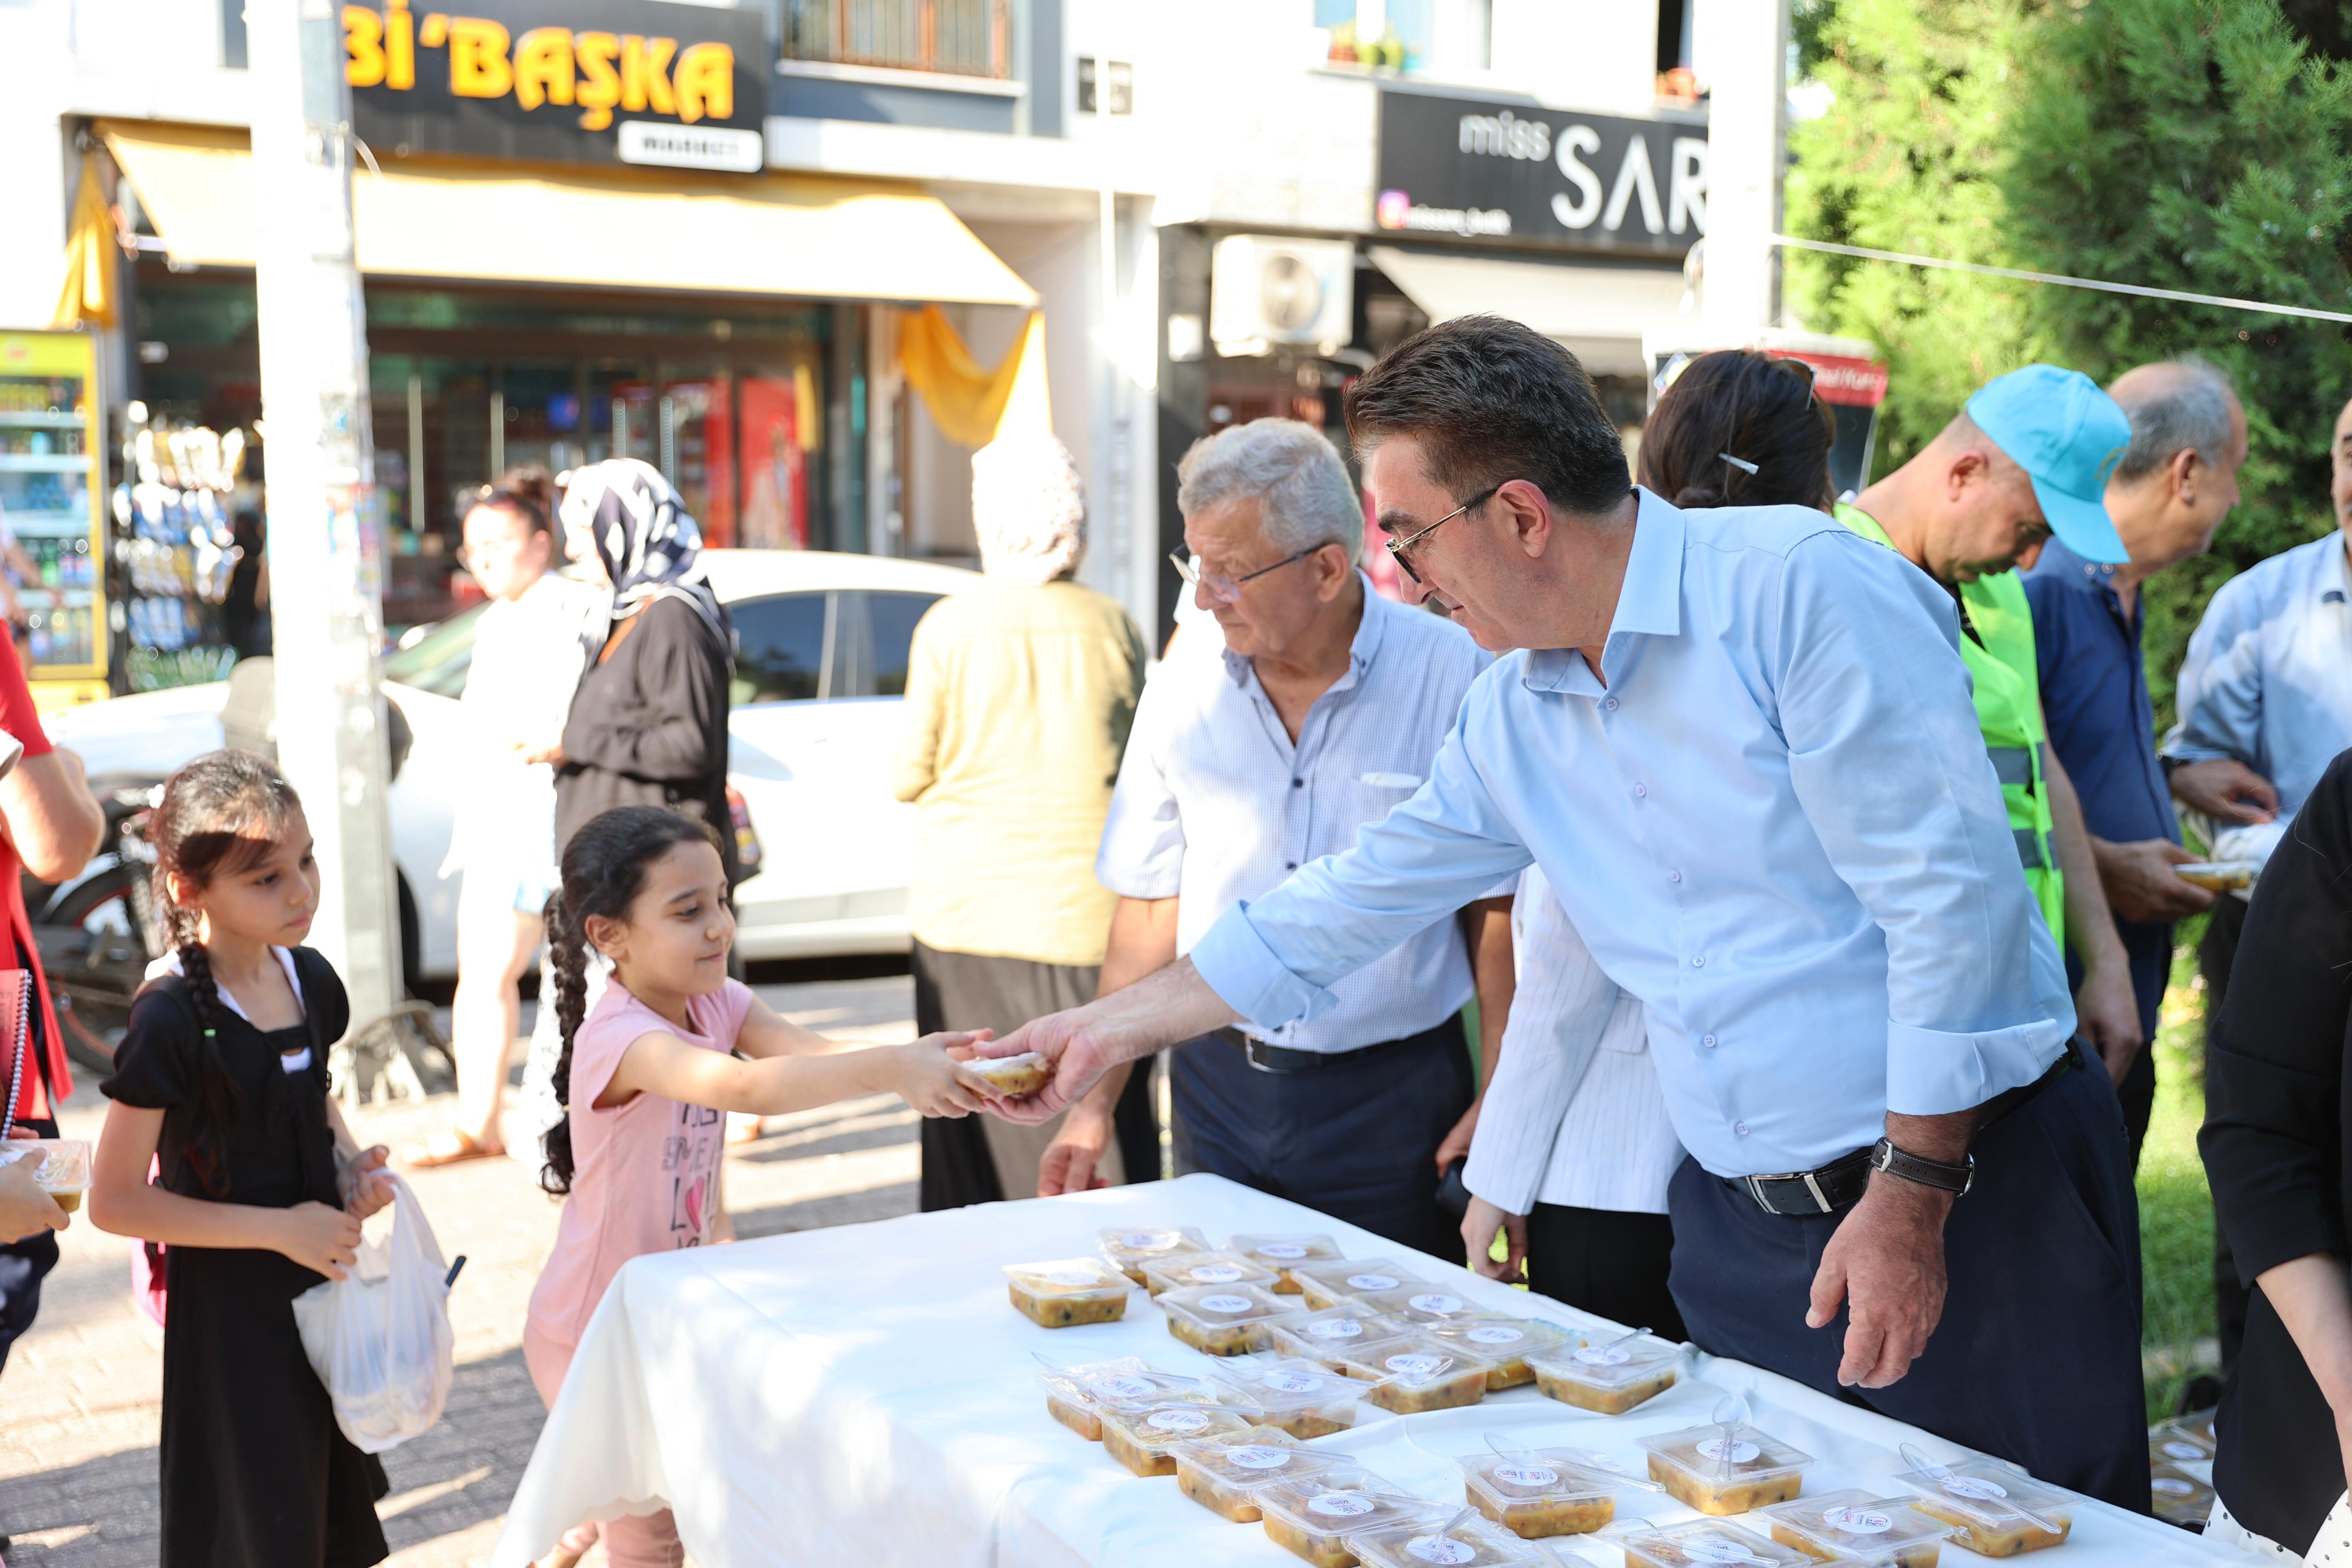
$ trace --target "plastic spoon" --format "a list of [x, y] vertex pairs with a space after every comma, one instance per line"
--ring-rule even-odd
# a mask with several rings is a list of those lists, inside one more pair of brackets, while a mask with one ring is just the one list
[[[1987, 1497], [1965, 1486], [1972, 1478], [1957, 1477], [1949, 1468], [1933, 1461], [1918, 1448], [1906, 1441], [1898, 1445], [1901, 1457], [1916, 1472], [1939, 1483], [1949, 1493], [2003, 1511], [2052, 1535], [2063, 1535], [2062, 1526], [2008, 1500], [2005, 1496]], [[1955, 1488], [1955, 1481], [1964, 1484]]]
[[1717, 1402], [1711, 1414], [1711, 1420], [1721, 1428], [1722, 1435], [1717, 1443], [1717, 1474], [1727, 1474], [1734, 1466], [1738, 1430], [1748, 1424], [1751, 1415], [1750, 1407], [1745, 1396], [1734, 1394]]

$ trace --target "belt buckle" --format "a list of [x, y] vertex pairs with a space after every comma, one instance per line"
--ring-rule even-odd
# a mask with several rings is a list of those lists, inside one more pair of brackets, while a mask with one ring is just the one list
[[1260, 1061], [1257, 1055], [1258, 1047], [1264, 1043], [1254, 1037], [1244, 1034], [1241, 1036], [1246, 1063], [1255, 1071], [1270, 1074], [1286, 1074], [1288, 1070], [1273, 1066]]
[[1801, 1182], [1817, 1207], [1814, 1212], [1824, 1215], [1834, 1213], [1834, 1207], [1821, 1187], [1814, 1172], [1751, 1175], [1742, 1178], [1752, 1197], [1765, 1212], [1780, 1217], [1793, 1217], [1801, 1211], [1780, 1210], [1762, 1186], [1765, 1182], [1783, 1183]]

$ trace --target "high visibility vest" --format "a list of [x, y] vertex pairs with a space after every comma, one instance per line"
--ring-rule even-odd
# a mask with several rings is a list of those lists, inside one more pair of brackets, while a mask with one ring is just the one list
[[[2046, 740], [2039, 695], [2038, 662], [2030, 607], [2019, 575], [2012, 570], [1959, 586], [1963, 631], [1959, 650], [1972, 678], [1974, 701], [1983, 741], [2000, 782], [2013, 838], [2029, 890], [2063, 952], [2064, 940], [2063, 875], [2051, 843], [2052, 821], [2043, 775]], [[1849, 504], [1838, 503], [1834, 516], [1853, 532], [1890, 549], [1891, 540], [1876, 520]]]

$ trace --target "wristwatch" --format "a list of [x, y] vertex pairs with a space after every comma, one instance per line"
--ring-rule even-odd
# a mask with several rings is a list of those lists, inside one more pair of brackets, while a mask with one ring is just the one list
[[1934, 1161], [1906, 1152], [1882, 1137], [1871, 1150], [1870, 1168], [1912, 1182], [1961, 1197], [1972, 1187], [1975, 1167], [1973, 1154], [1964, 1155], [1964, 1163], [1956, 1165]]

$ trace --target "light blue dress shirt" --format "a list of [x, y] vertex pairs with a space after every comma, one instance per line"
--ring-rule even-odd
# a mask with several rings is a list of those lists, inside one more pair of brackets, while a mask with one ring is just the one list
[[2275, 823], [2260, 828], [2231, 830], [2213, 841], [2223, 859], [2243, 853], [2264, 859], [2336, 756], [2352, 743], [2352, 586], [2342, 532], [2333, 533], [2268, 559], [2221, 586], [2190, 641], [2175, 693], [2179, 721], [2165, 740], [2162, 755], [2183, 761], [2234, 758], [2271, 780], [2279, 796]]
[[[1225, 651], [1214, 622], [1190, 628], [1148, 683], [1124, 756], [1096, 862], [1098, 880], [1109, 890], [1138, 900], [1179, 897], [1177, 950], [1183, 955], [1238, 901], [1268, 893], [1300, 865], [1353, 845], [1359, 832], [1422, 787], [1474, 681], [1493, 661], [1462, 630], [1438, 616], [1381, 598], [1360, 576], [1366, 602], [1345, 674], [1309, 707], [1295, 747], [1248, 661]], [[1312, 1020], [1270, 1019], [1248, 1031], [1288, 1049], [1337, 1052], [1406, 1037], [1438, 1025], [1461, 1009], [1474, 988], [1465, 940], [1452, 904], [1332, 985], [1332, 1002]], [[1511, 880], [1498, 877], [1461, 901], [1511, 893]]]
[[1319, 861], [1223, 918], [1192, 951], [1192, 962], [1222, 999], [1261, 1025], [1318, 1014], [1339, 978], [1532, 860], [1539, 863], [1603, 973], [1647, 1006], [1654, 1061], [1676, 1134], [1706, 1169], [1725, 1177], [1812, 1169], [1876, 1141], [1887, 1111], [1929, 1115], [1965, 1110], [2039, 1077], [2063, 1050], [2074, 1020], [2059, 953], [2025, 893], [1996, 779], [1978, 728], [1950, 598], [1921, 571], [1819, 512], [1790, 507], [1681, 511], [1643, 491], [1622, 590], [1602, 656], [1606, 688], [1574, 650], [1526, 651], [1502, 658], [1477, 681], [1426, 785], [1341, 854]]

